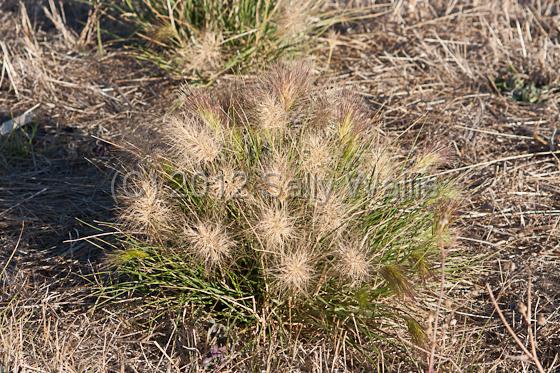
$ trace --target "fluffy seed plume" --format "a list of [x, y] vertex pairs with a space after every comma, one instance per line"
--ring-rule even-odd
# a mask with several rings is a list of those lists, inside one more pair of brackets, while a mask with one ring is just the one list
[[414, 295], [413, 287], [408, 279], [399, 265], [391, 264], [392, 265], [387, 265], [381, 269], [380, 273], [394, 293], [400, 295], [404, 295], [412, 298]]
[[264, 89], [275, 94], [284, 110], [289, 111], [293, 108], [295, 104], [304, 94], [310, 90], [312, 82], [311, 69], [309, 65], [302, 62], [289, 64], [285, 63], [279, 65], [269, 73], [267, 78], [263, 82]]
[[370, 265], [365, 248], [358, 242], [346, 242], [339, 245], [337, 249], [338, 265], [339, 273], [350, 280], [351, 280], [352, 285], [358, 285], [366, 281], [370, 276]]
[[359, 133], [368, 127], [368, 122], [369, 120], [367, 111], [364, 107], [363, 101], [347, 92], [339, 95], [334, 98], [341, 103], [335, 106], [335, 115], [339, 138], [347, 141], [354, 138]]
[[265, 95], [260, 103], [257, 104], [257, 118], [256, 118], [258, 127], [270, 131], [276, 131], [286, 129], [289, 123], [288, 115], [284, 107], [273, 97], [269, 95]]
[[339, 194], [332, 190], [333, 186], [331, 185], [324, 186], [318, 185], [318, 192], [316, 198], [315, 207], [313, 217], [313, 222], [316, 231], [320, 237], [331, 234], [335, 234], [340, 231], [345, 224], [351, 208], [343, 201], [343, 197]]
[[207, 222], [199, 222], [193, 226], [185, 229], [185, 236], [193, 253], [209, 267], [221, 266], [227, 258], [231, 257], [231, 250], [234, 245], [234, 241], [229, 237], [224, 228], [223, 224]]
[[262, 185], [267, 194], [281, 201], [286, 201], [290, 195], [291, 190], [290, 190], [293, 179], [293, 167], [287, 155], [276, 153], [262, 166], [263, 170], [261, 176]]
[[444, 163], [444, 156], [443, 151], [436, 149], [431, 149], [426, 151], [421, 154], [416, 158], [414, 163], [411, 168], [411, 171], [421, 174], [424, 173], [428, 173], [433, 171]]
[[321, 1], [311, 0], [289, 0], [278, 3], [280, 4], [276, 23], [277, 23], [279, 37], [286, 41], [288, 43], [293, 43], [293, 39], [299, 37], [305, 33], [311, 23], [309, 18], [312, 18], [314, 12], [317, 12], [317, 5]]
[[294, 218], [290, 217], [286, 209], [278, 208], [269, 208], [271, 209], [266, 209], [257, 225], [258, 232], [267, 246], [268, 247], [274, 249], [283, 246], [287, 241], [295, 236], [295, 231]]
[[196, 71], [203, 74], [214, 71], [221, 66], [223, 58], [222, 53], [222, 45], [223, 39], [220, 34], [208, 31], [200, 33], [193, 41], [184, 47], [177, 50], [175, 59], [178, 66], [183, 66], [183, 70], [188, 71]]
[[173, 39], [177, 37], [177, 33], [169, 23], [156, 23], [150, 24], [147, 28], [146, 33], [150, 41], [158, 45], [166, 45], [171, 44]]
[[134, 181], [133, 192], [128, 191], [129, 195], [125, 195], [124, 199], [127, 206], [122, 213], [122, 218], [132, 229], [141, 231], [152, 237], [159, 238], [162, 233], [170, 232], [171, 228], [170, 216], [173, 215], [171, 209], [163, 196], [163, 185], [154, 178], [147, 175], [142, 175], [139, 179]]
[[332, 144], [315, 134], [309, 134], [302, 142], [303, 148], [302, 163], [302, 167], [305, 172], [312, 175], [325, 176], [328, 172], [333, 163]]
[[211, 196], [219, 200], [228, 201], [237, 198], [242, 198], [247, 195], [247, 191], [245, 187], [247, 182], [247, 176], [244, 172], [235, 169], [229, 165], [225, 165], [214, 175], [209, 178], [209, 191]]
[[395, 176], [398, 171], [395, 167], [395, 163], [391, 156], [391, 150], [386, 147], [381, 149], [373, 147], [365, 151], [363, 159], [363, 168], [368, 174], [367, 176], [378, 190], [382, 189], [389, 183], [394, 180]]
[[185, 111], [215, 132], [219, 133], [223, 131], [223, 127], [227, 126], [227, 119], [228, 119], [223, 110], [221, 101], [226, 97], [219, 97], [209, 94], [208, 92], [201, 89], [194, 89], [187, 85], [181, 87], [180, 99], [181, 99]]
[[307, 251], [302, 250], [291, 253], [281, 254], [280, 256], [278, 265], [273, 274], [275, 285], [279, 291], [295, 295], [302, 295], [306, 294], [309, 286], [314, 274], [314, 269], [312, 259], [310, 255]]
[[220, 153], [222, 147], [222, 143], [215, 131], [191, 118], [172, 118], [170, 124], [170, 137], [175, 151], [183, 166], [193, 167], [201, 164], [210, 163], [216, 159]]

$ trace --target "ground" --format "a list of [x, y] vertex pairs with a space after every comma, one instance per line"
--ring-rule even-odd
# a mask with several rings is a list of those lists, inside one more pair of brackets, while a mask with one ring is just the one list
[[[357, 23], [341, 25], [324, 35], [311, 53], [320, 84], [349, 89], [363, 96], [381, 119], [384, 132], [408, 153], [437, 148], [448, 160], [439, 175], [455, 178], [462, 188], [462, 201], [454, 224], [459, 235], [449, 253], [473, 259], [462, 271], [469, 274], [451, 279], [442, 316], [446, 336], [437, 350], [441, 371], [533, 371], [536, 367], [528, 361], [496, 313], [497, 305], [524, 346], [530, 346], [528, 329], [519, 312], [530, 296], [532, 329], [540, 362], [551, 372], [560, 369], [560, 273], [560, 168], [558, 141], [560, 42], [560, 9], [555, 3], [500, 1], [432, 2], [408, 1], [370, 6], [370, 17]], [[180, 329], [181, 320], [153, 329], [114, 307], [95, 307], [89, 294], [95, 274], [103, 270], [106, 247], [93, 245], [91, 237], [115, 228], [109, 225], [117, 204], [111, 194], [111, 179], [134, 155], [134, 148], [146, 148], [165, 129], [160, 118], [183, 82], [172, 80], [149, 63], [136, 61], [131, 50], [119, 42], [105, 41], [102, 49], [94, 43], [72, 44], [30, 4], [28, 29], [16, 5], [0, 5], [0, 29], [5, 71], [0, 89], [0, 123], [37, 105], [35, 121], [9, 145], [6, 139], [0, 139], [0, 263], [2, 286], [0, 297], [0, 364], [31, 371], [158, 371], [178, 369], [177, 362], [196, 355], [201, 367], [212, 346], [213, 330], [209, 324], [207, 336]], [[352, 366], [349, 362], [320, 350], [303, 353], [295, 350], [276, 352], [288, 358], [270, 361], [266, 351], [248, 366], [242, 352], [230, 352], [230, 371], [246, 367], [264, 366], [276, 372], [297, 351], [302, 363], [291, 361], [295, 370], [319, 371]], [[76, 20], [88, 13], [78, 8], [74, 14]], [[79, 20], [67, 27], [81, 30]], [[391, 356], [395, 371], [399, 357]], [[438, 293], [425, 304], [435, 304]], [[493, 305], [489, 289], [498, 301]]]

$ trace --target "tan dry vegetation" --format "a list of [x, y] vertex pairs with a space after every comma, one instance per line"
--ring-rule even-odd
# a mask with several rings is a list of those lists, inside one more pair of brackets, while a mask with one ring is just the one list
[[[419, 341], [437, 334], [435, 353], [417, 351], [418, 369], [426, 369], [429, 354], [434, 356], [437, 371], [526, 372], [535, 369], [496, 315], [484, 283], [488, 282], [506, 318], [521, 341], [530, 349], [528, 326], [520, 311], [527, 311], [528, 279], [532, 279], [532, 324], [538, 357], [547, 371], [557, 371], [559, 360], [559, 238], [558, 103], [558, 54], [560, 11], [555, 1], [531, 1], [523, 2], [491, 0], [446, 2], [406, 1], [371, 6], [376, 18], [348, 27], [340, 27], [323, 38], [324, 48], [316, 50], [317, 64], [332, 86], [349, 88], [368, 99], [383, 124], [382, 130], [410, 145], [419, 142], [423, 147], [444, 148], [451, 163], [447, 173], [460, 176], [468, 197], [461, 210], [458, 226], [460, 233], [450, 253], [465, 252], [487, 257], [485, 273], [447, 278], [446, 296], [438, 308], [438, 293], [425, 302], [434, 310], [421, 322], [428, 332], [416, 335]], [[217, 327], [207, 324], [197, 330], [186, 329], [180, 318], [156, 330], [126, 322], [128, 318], [113, 311], [89, 314], [90, 308], [83, 300], [83, 284], [76, 275], [87, 271], [81, 263], [51, 260], [52, 246], [35, 239], [40, 231], [64, 253], [69, 246], [60, 242], [71, 230], [67, 224], [52, 230], [53, 215], [72, 219], [80, 214], [75, 210], [56, 211], [52, 202], [74, 197], [76, 203], [64, 206], [92, 206], [83, 197], [97, 178], [63, 179], [64, 183], [47, 184], [51, 177], [38, 178], [30, 173], [32, 162], [24, 162], [15, 174], [2, 170], [0, 217], [2, 258], [2, 292], [0, 296], [0, 363], [27, 371], [117, 371], [176, 371], [180, 354], [189, 354], [192, 364], [182, 368], [196, 370], [208, 364], [207, 356], [220, 356]], [[1, 10], [2, 66], [16, 70], [12, 83], [5, 74], [1, 89], [0, 112], [21, 113], [41, 101], [42, 117], [85, 129], [87, 142], [73, 136], [73, 141], [89, 145], [77, 153], [78, 159], [99, 157], [89, 133], [114, 141], [125, 132], [125, 140], [135, 142], [137, 112], [152, 107], [154, 93], [168, 91], [160, 78], [145, 78], [153, 73], [130, 61], [120, 49], [107, 48], [105, 57], [97, 57], [91, 45], [85, 54], [70, 55], [59, 30], [34, 36], [41, 49], [41, 61], [32, 52], [35, 43], [26, 41], [19, 14]], [[238, 371], [246, 367], [263, 366], [271, 371], [289, 370], [324, 371], [349, 369], [354, 363], [345, 358], [344, 335], [334, 335], [311, 348], [294, 339], [288, 348], [282, 348], [273, 334], [268, 341], [259, 341], [251, 358], [243, 354], [244, 343], [232, 344], [222, 371]], [[508, 65], [516, 67], [520, 93], [497, 87], [496, 77], [509, 77]], [[387, 354], [378, 364], [410, 372], [394, 354]], [[34, 141], [43, 145], [57, 126], [40, 120], [47, 130]], [[536, 83], [539, 102], [521, 102], [512, 97], [531, 99], [530, 82]], [[281, 232], [288, 232], [286, 222], [277, 215], [270, 221]], [[23, 241], [16, 245], [23, 219], [25, 223]], [[80, 243], [79, 249], [94, 254], [98, 250]], [[57, 159], [69, 159], [71, 153], [62, 152]], [[47, 185], [49, 193], [33, 196]], [[37, 207], [30, 213], [29, 204], [37, 201]], [[16, 84], [18, 95], [7, 87]], [[347, 270], [364, 273], [359, 267]], [[94, 212], [82, 215], [86, 221]]]
[[[509, 320], [514, 319], [516, 331], [527, 344], [527, 328], [519, 318], [518, 302], [527, 303], [527, 280], [532, 273], [533, 291], [533, 318], [547, 321], [536, 326], [537, 350], [544, 366], [554, 371], [558, 363], [558, 292], [551, 287], [558, 279], [554, 271], [559, 259], [558, 222], [558, 146], [557, 123], [559, 110], [558, 65], [560, 16], [556, 2], [528, 2], [522, 5], [514, 1], [468, 2], [404, 2], [394, 6], [379, 6], [379, 20], [338, 35], [330, 66], [332, 84], [353, 87], [365, 95], [380, 112], [385, 129], [411, 141], [445, 146], [453, 165], [446, 173], [459, 175], [470, 196], [469, 202], [463, 205], [459, 228], [461, 232], [455, 247], [488, 254], [487, 266], [494, 274], [476, 279], [467, 288], [474, 303], [465, 302], [465, 292], [459, 291], [456, 303], [443, 314], [458, 320], [457, 327], [465, 315], [468, 325], [479, 325], [480, 339], [476, 344], [484, 372], [505, 369], [524, 371], [532, 369], [503, 328], [491, 314], [487, 291], [481, 284], [489, 282]], [[496, 80], [506, 74], [509, 66], [514, 66], [527, 91], [531, 81], [541, 87], [538, 103], [518, 101], [530, 96], [497, 88]], [[451, 357], [461, 355], [461, 368], [469, 360], [469, 353], [461, 349], [466, 340], [456, 335], [439, 347]], [[448, 293], [454, 297], [457, 286]]]

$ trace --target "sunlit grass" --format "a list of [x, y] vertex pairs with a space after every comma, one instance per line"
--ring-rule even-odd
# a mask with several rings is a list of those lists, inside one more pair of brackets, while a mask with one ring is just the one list
[[[431, 152], [416, 160], [400, 157], [379, 132], [369, 112], [360, 100], [348, 94], [315, 92], [309, 67], [302, 64], [283, 64], [267, 74], [259, 84], [243, 91], [217, 93], [185, 92], [180, 109], [168, 118], [169, 147], [161, 160], [151, 164], [135, 182], [139, 195], [123, 196], [122, 225], [141, 234], [124, 238], [124, 248], [112, 256], [110, 262], [115, 271], [115, 283], [103, 290], [109, 299], [122, 295], [143, 294], [156, 309], [177, 310], [189, 305], [202, 315], [255, 327], [265, 324], [288, 333], [297, 329], [303, 338], [315, 338], [318, 334], [345, 330], [349, 342], [365, 352], [363, 343], [390, 339], [400, 332], [410, 331], [412, 342], [424, 341], [421, 323], [415, 320], [415, 309], [422, 305], [423, 283], [429, 282], [437, 268], [440, 248], [452, 242], [448, 223], [456, 195], [450, 183], [434, 181], [422, 190], [406, 189], [410, 181], [436, 168], [439, 157]], [[296, 182], [314, 180], [315, 184]]]
[[152, 61], [165, 70], [176, 76], [187, 77], [194, 82], [209, 82], [226, 72], [238, 73], [262, 67], [282, 56], [291, 55], [300, 51], [313, 39], [334, 24], [347, 20], [358, 14], [357, 10], [340, 11], [328, 10], [325, 1], [257, 0], [237, 0], [226, 2], [219, 0], [125, 0], [115, 5], [122, 16], [136, 25], [139, 36], [147, 42], [139, 57]]

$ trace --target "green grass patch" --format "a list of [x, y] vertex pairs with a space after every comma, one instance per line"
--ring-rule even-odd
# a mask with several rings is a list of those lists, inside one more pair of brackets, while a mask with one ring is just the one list
[[357, 10], [341, 11], [326, 10], [326, 1], [252, 0], [124, 0], [112, 5], [121, 16], [136, 26], [138, 36], [146, 42], [139, 56], [155, 63], [165, 71], [182, 78], [187, 77], [192, 82], [204, 83], [212, 81], [222, 74], [228, 72], [236, 73], [256, 70], [281, 57], [291, 55], [301, 51], [315, 38], [333, 25], [356, 17], [361, 13]]

